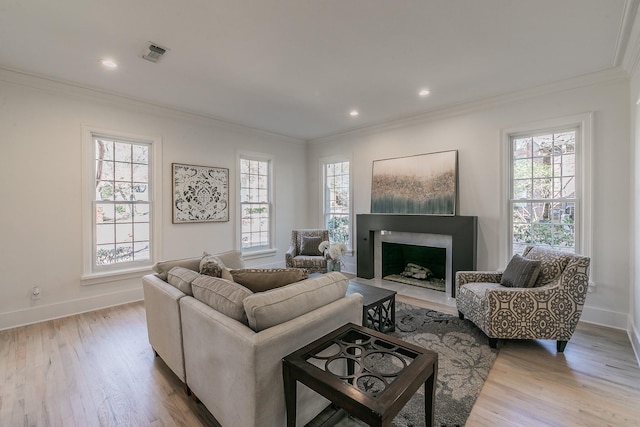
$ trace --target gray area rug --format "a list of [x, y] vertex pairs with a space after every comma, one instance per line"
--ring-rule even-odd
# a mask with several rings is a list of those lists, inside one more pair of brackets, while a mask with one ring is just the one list
[[[438, 369], [435, 411], [435, 427], [464, 426], [489, 372], [497, 356], [497, 351], [489, 347], [487, 338], [474, 324], [467, 320], [461, 320], [456, 316], [396, 302], [396, 331], [390, 334], [408, 342], [418, 345], [438, 353]], [[424, 386], [422, 386], [396, 417], [393, 423], [399, 427], [424, 427]], [[367, 425], [356, 419], [349, 417], [341, 420], [336, 426], [340, 427], [358, 427]], [[327, 414], [322, 414], [308, 426], [316, 426]]]
[[[390, 334], [438, 353], [438, 371], [435, 410], [435, 426], [463, 426], [467, 419], [494, 362], [497, 356], [497, 350], [489, 348], [487, 336], [470, 321], [460, 319], [456, 316], [396, 302], [396, 331]], [[424, 390], [422, 386], [393, 421], [399, 427], [413, 427], [424, 426]]]

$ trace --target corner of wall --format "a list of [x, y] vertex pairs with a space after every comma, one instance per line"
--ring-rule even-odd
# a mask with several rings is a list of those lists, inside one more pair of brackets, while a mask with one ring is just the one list
[[640, 332], [630, 320], [628, 328], [628, 333], [629, 337], [636, 359], [638, 365], [640, 368]]

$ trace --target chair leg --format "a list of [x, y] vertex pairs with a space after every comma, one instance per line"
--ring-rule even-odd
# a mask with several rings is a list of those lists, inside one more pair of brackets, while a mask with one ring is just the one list
[[489, 344], [490, 348], [497, 348], [497, 343], [498, 339], [496, 338], [494, 338], [488, 337]]
[[458, 316], [460, 320], [464, 320], [464, 314], [460, 311], [458, 309]]
[[557, 342], [557, 352], [564, 352], [565, 348], [567, 344], [567, 341], [563, 341], [559, 340]]

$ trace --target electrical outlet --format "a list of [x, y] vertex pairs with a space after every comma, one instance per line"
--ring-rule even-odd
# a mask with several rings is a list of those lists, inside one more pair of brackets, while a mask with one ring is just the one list
[[40, 299], [41, 295], [41, 291], [40, 287], [33, 287], [32, 290], [31, 298], [32, 300], [36, 300]]

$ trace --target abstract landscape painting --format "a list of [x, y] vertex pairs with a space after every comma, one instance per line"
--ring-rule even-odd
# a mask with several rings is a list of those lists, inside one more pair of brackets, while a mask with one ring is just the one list
[[442, 215], [456, 215], [457, 185], [457, 150], [449, 151], [397, 158], [378, 160], [373, 162], [371, 213], [421, 214]]

